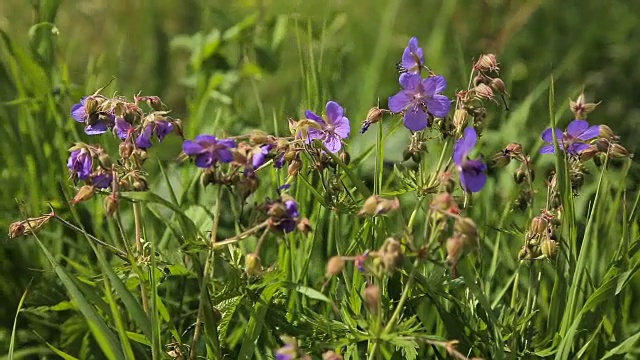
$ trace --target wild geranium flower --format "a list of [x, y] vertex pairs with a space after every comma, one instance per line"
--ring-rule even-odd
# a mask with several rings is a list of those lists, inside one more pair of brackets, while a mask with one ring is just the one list
[[453, 151], [453, 160], [457, 167], [460, 174], [460, 184], [465, 191], [472, 192], [479, 192], [485, 184], [487, 179], [486, 171], [487, 167], [485, 163], [480, 160], [474, 159], [476, 160], [467, 159], [467, 155], [473, 150], [477, 142], [477, 134], [475, 130], [472, 126], [468, 126], [465, 130], [462, 138], [455, 143]]
[[403, 89], [395, 95], [389, 98], [389, 110], [395, 113], [399, 113], [404, 112], [404, 124], [409, 130], [418, 131], [425, 129], [428, 125], [427, 112], [436, 117], [444, 117], [448, 114], [451, 104], [448, 98], [440, 93], [446, 89], [447, 84], [445, 78], [441, 76], [432, 76], [424, 79], [418, 74], [404, 73], [400, 75], [399, 82]]
[[416, 37], [412, 37], [409, 41], [407, 46], [404, 50], [401, 61], [399, 65], [399, 71], [408, 73], [413, 74], [419, 74], [421, 71], [424, 64], [424, 60], [423, 51], [418, 45], [418, 40]]
[[263, 165], [266, 162], [270, 152], [274, 147], [274, 145], [270, 144], [264, 144], [259, 147], [259, 151], [253, 153], [252, 158], [252, 165], [253, 169], [256, 169]]
[[183, 144], [183, 150], [186, 155], [195, 156], [195, 165], [201, 168], [209, 168], [213, 166], [219, 161], [227, 164], [233, 160], [233, 155], [230, 149], [236, 147], [236, 142], [231, 139], [218, 139], [212, 135], [199, 135], [193, 140], [186, 140]]
[[72, 177], [82, 180], [86, 180], [90, 176], [92, 169], [92, 159], [91, 155], [87, 149], [81, 148], [82, 149], [73, 150], [68, 158], [67, 167], [71, 171]]
[[116, 116], [115, 119], [115, 124], [114, 129], [118, 137], [123, 140], [128, 138], [129, 135], [132, 130], [132, 125], [128, 122], [122, 117], [120, 116]]
[[108, 128], [113, 126], [114, 116], [111, 114], [88, 114], [86, 107], [86, 102], [89, 97], [83, 97], [79, 103], [74, 104], [71, 108], [71, 116], [78, 122], [85, 124], [85, 133], [88, 135], [97, 135], [105, 133], [108, 129]]
[[158, 120], [147, 124], [143, 129], [139, 135], [136, 140], [136, 145], [138, 148], [145, 149], [152, 147], [151, 139], [155, 133], [156, 136], [160, 142], [174, 129], [174, 125], [168, 121], [162, 120]]
[[553, 141], [553, 135], [552, 131], [555, 131], [560, 148], [570, 155], [577, 155], [581, 152], [589, 147], [588, 141], [597, 137], [600, 135], [600, 126], [596, 125], [590, 127], [588, 122], [584, 120], [575, 120], [568, 124], [566, 131], [563, 133], [561, 129], [552, 130], [552, 128], [547, 128], [542, 132], [541, 137], [547, 144], [541, 147], [539, 152], [542, 154], [549, 154], [555, 152]]
[[308, 109], [305, 113], [307, 119], [315, 121], [320, 125], [320, 129], [316, 129], [311, 127], [307, 129], [308, 134], [305, 142], [309, 143], [313, 140], [318, 139], [322, 140], [327, 149], [333, 153], [338, 152], [341, 148], [342, 144], [342, 140], [348, 137], [350, 133], [350, 126], [349, 119], [344, 116], [344, 110], [337, 102], [329, 101], [326, 105], [326, 116], [324, 119]]
[[298, 206], [296, 201], [290, 197], [285, 195], [282, 200], [278, 200], [267, 204], [267, 215], [269, 216], [269, 220], [272, 227], [285, 233], [295, 231], [299, 215]]
[[92, 175], [92, 184], [97, 188], [108, 188], [112, 183], [113, 177], [111, 173], [112, 172], [101, 172], [94, 175]]

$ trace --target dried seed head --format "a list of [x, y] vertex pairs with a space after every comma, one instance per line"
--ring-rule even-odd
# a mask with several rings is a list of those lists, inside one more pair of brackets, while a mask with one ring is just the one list
[[332, 277], [337, 275], [341, 273], [344, 267], [345, 263], [344, 259], [340, 256], [332, 256], [327, 263], [325, 276], [328, 277]]
[[474, 93], [477, 98], [480, 99], [485, 99], [489, 100], [493, 99], [494, 95], [494, 93], [491, 87], [485, 84], [479, 84], [473, 88]]
[[474, 66], [476, 70], [482, 71], [499, 72], [499, 64], [495, 55], [493, 54], [482, 54], [477, 61]]

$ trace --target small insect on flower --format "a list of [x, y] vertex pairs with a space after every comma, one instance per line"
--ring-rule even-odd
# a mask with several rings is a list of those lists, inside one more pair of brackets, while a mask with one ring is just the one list
[[472, 192], [479, 192], [485, 184], [487, 179], [486, 171], [487, 167], [485, 163], [478, 159], [472, 160], [467, 158], [467, 156], [473, 149], [477, 142], [477, 134], [475, 130], [472, 126], [468, 126], [465, 130], [462, 138], [455, 143], [453, 151], [453, 160], [457, 167], [460, 174], [460, 184], [465, 191]]
[[322, 140], [327, 149], [333, 153], [337, 153], [342, 147], [342, 140], [350, 136], [350, 128], [349, 119], [344, 116], [344, 110], [336, 101], [329, 101], [326, 105], [326, 116], [322, 118], [308, 109], [305, 113], [306, 118], [317, 122], [320, 128], [308, 127], [306, 141], [308, 144], [317, 139]]
[[197, 135], [194, 140], [186, 140], [183, 144], [183, 150], [186, 155], [191, 156], [195, 156], [195, 163], [197, 167], [204, 168], [210, 168], [219, 162], [228, 163], [233, 160], [233, 155], [230, 149], [236, 147], [236, 141], [229, 139], [218, 139], [212, 135]]
[[404, 113], [403, 120], [405, 127], [412, 131], [419, 131], [424, 129], [429, 125], [427, 114], [428, 113], [436, 117], [445, 117], [449, 112], [451, 104], [448, 98], [440, 93], [446, 89], [447, 83], [444, 77], [440, 76], [432, 76], [424, 79], [418, 74], [403, 73], [399, 78], [399, 82], [403, 89], [395, 95], [391, 96], [388, 101], [390, 111], [394, 113]]
[[590, 127], [588, 122], [584, 120], [573, 120], [567, 127], [566, 131], [563, 133], [561, 129], [555, 128], [557, 129], [547, 128], [542, 132], [541, 137], [547, 144], [543, 145], [540, 150], [540, 154], [547, 154], [554, 153], [555, 151], [553, 140], [553, 132], [555, 132], [560, 148], [568, 154], [571, 155], [577, 155], [581, 152], [589, 147], [588, 141], [600, 136], [600, 126], [596, 125]]

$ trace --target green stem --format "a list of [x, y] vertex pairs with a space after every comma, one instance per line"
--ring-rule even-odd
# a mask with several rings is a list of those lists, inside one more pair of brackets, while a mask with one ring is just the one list
[[[143, 258], [142, 233], [141, 210], [141, 202], [133, 202], [134, 219], [135, 233], [135, 239], [137, 254], [137, 259]], [[146, 314], [150, 316], [149, 300], [147, 290], [145, 285], [146, 279], [142, 278], [141, 277], [140, 282], [141, 296], [143, 308]]]
[[414, 281], [415, 274], [419, 263], [419, 259], [418, 258], [414, 261], [412, 269], [409, 275], [401, 297], [392, 316], [383, 331], [383, 333], [387, 333], [391, 331], [395, 324], [399, 319], [401, 313], [403, 309], [404, 305], [407, 300]]

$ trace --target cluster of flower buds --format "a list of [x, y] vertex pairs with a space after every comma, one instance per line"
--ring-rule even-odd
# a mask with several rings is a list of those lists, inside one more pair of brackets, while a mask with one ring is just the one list
[[557, 229], [561, 222], [553, 214], [543, 209], [541, 214], [536, 216], [532, 219], [528, 230], [525, 236], [525, 242], [519, 253], [519, 260], [524, 261], [543, 259], [552, 259], [557, 255], [558, 246]]

